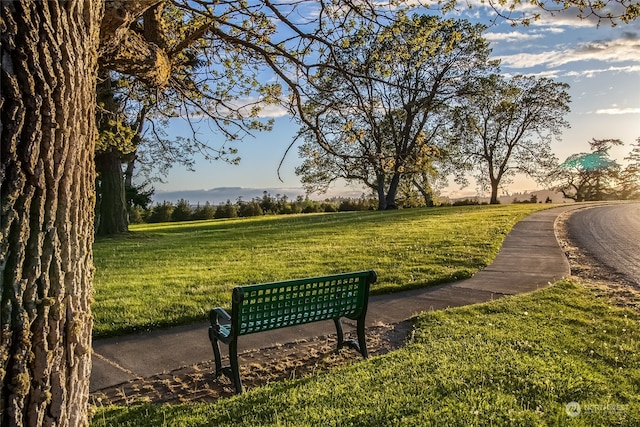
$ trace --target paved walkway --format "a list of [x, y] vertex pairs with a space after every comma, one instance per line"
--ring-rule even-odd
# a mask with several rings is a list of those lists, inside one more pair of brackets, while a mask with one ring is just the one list
[[[460, 306], [489, 301], [503, 296], [533, 291], [570, 274], [569, 264], [557, 241], [554, 230], [555, 219], [562, 213], [580, 207], [575, 205], [567, 205], [532, 214], [518, 223], [506, 237], [500, 251], [492, 264], [469, 279], [439, 286], [371, 297], [367, 317], [367, 325], [391, 324], [399, 323], [422, 311]], [[198, 364], [214, 358], [208, 338], [207, 324], [201, 323], [146, 333], [94, 341], [93, 369], [90, 386], [92, 392], [126, 382], [136, 378], [145, 378], [182, 367]], [[325, 335], [334, 331], [333, 321], [327, 321], [244, 336], [239, 341], [239, 352], [273, 346], [277, 343], [284, 344], [307, 338]], [[345, 332], [350, 324], [345, 321]]]

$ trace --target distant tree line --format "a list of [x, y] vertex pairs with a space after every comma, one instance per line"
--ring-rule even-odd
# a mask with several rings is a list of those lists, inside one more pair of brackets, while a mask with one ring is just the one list
[[[359, 211], [369, 211], [378, 209], [378, 198], [373, 194], [368, 196], [364, 194], [358, 198], [339, 197], [329, 198], [322, 201], [312, 200], [305, 196], [299, 196], [294, 199], [290, 199], [285, 195], [278, 194], [274, 197], [266, 191], [263, 196], [254, 198], [249, 201], [245, 201], [239, 198], [234, 202], [228, 199], [225, 203], [214, 204], [207, 202], [194, 205], [185, 199], [180, 199], [176, 203], [165, 201], [152, 205], [150, 197], [143, 199], [147, 202], [130, 205], [128, 210], [130, 223], [155, 223], [250, 217], [256, 216]], [[434, 198], [433, 203], [427, 204], [415, 194], [410, 197], [406, 195], [402, 198], [399, 207], [405, 209], [409, 208], [441, 206], [487, 205], [476, 198], [470, 198], [452, 201], [447, 198]]]
[[129, 208], [129, 222], [134, 223], [150, 223], [246, 217], [269, 215], [278, 215], [329, 212], [360, 211], [376, 210], [378, 201], [374, 198], [363, 195], [359, 198], [333, 198], [322, 201], [311, 200], [307, 197], [299, 196], [294, 199], [290, 199], [285, 195], [270, 196], [266, 191], [263, 196], [246, 201], [239, 197], [234, 203], [230, 200], [216, 205], [209, 202], [193, 205], [187, 200], [181, 199], [175, 203], [165, 201], [154, 205], [143, 206], [135, 205]]

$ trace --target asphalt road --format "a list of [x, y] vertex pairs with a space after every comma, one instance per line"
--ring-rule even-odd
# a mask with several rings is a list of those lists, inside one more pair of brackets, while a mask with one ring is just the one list
[[571, 215], [568, 221], [568, 232], [570, 240], [578, 247], [590, 255], [603, 265], [614, 270], [636, 285], [640, 286], [640, 203], [601, 206], [577, 211]]

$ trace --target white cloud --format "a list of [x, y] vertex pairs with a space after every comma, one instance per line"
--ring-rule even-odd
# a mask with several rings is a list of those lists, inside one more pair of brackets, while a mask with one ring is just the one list
[[556, 28], [560, 27], [571, 28], [588, 28], [586, 27], [595, 28], [598, 24], [597, 19], [593, 18], [594, 17], [582, 19], [578, 17], [579, 13], [578, 9], [569, 9], [565, 11], [556, 12], [552, 14], [542, 12], [539, 19], [533, 22], [532, 25], [536, 27], [543, 27]]
[[[588, 10], [583, 13], [576, 7], [564, 8], [562, 2], [545, 2], [546, 11], [532, 2], [523, 2], [519, 0], [506, 0], [503, 5], [497, 0], [458, 0], [455, 10], [448, 12], [455, 16], [462, 16], [471, 17], [484, 16], [491, 21], [491, 25], [506, 22], [519, 22], [524, 18], [531, 19], [530, 28], [548, 27], [544, 31], [561, 32], [569, 28], [595, 28], [599, 26], [610, 26], [610, 22], [605, 19], [600, 21], [596, 15], [584, 16], [589, 14]], [[415, 7], [425, 7], [432, 11], [440, 10], [443, 2], [439, 0], [406, 0], [403, 4]], [[609, 12], [613, 16], [618, 16], [624, 7], [617, 2], [604, 1], [608, 5], [597, 13], [605, 17]], [[388, 0], [379, 0], [378, 6], [388, 6], [393, 3]]]
[[613, 66], [606, 68], [600, 69], [576, 70], [563, 74], [568, 77], [584, 77], [591, 78], [597, 75], [607, 73], [640, 73], [640, 65], [634, 65], [630, 66]]
[[515, 31], [511, 32], [505, 33], [485, 33], [484, 36], [488, 41], [494, 42], [498, 41], [513, 42], [519, 42], [529, 40], [538, 39], [544, 37], [541, 33], [526, 33]]
[[615, 115], [636, 114], [640, 114], [640, 107], [636, 107], [620, 108], [615, 106], [607, 109], [602, 109], [596, 110], [595, 114], [604, 115]]
[[515, 73], [502, 72], [501, 75], [507, 78], [512, 78], [517, 75], [531, 76], [539, 78], [544, 78], [555, 79], [562, 76], [562, 70], [545, 70], [543, 71], [539, 71], [528, 73]]
[[512, 55], [497, 56], [500, 61], [502, 66], [505, 66], [511, 68], [527, 68], [548, 64], [552, 61], [554, 61], [558, 58], [562, 57], [562, 52], [558, 51], [549, 51], [551, 52], [533, 53], [520, 53]]
[[640, 63], [640, 40], [636, 37], [630, 34], [626, 37], [614, 40], [600, 41], [596, 41], [580, 44], [575, 48], [568, 48], [561, 50], [536, 53], [523, 53], [512, 55], [499, 56], [502, 65], [514, 68], [527, 68], [537, 66], [557, 67], [569, 63], [582, 61], [595, 60], [607, 62], [621, 62], [630, 61]]
[[280, 105], [269, 104], [267, 105], [263, 105], [259, 115], [260, 118], [276, 118], [285, 116], [290, 115], [289, 111], [285, 108]]
[[[234, 108], [238, 112], [247, 117], [251, 117], [252, 107], [257, 107], [261, 110], [257, 113], [257, 118], [276, 118], [289, 115], [288, 110], [281, 105], [277, 104], [268, 104], [263, 102], [257, 98], [242, 98], [230, 103], [230, 107]], [[231, 110], [222, 110], [223, 113], [231, 113]]]

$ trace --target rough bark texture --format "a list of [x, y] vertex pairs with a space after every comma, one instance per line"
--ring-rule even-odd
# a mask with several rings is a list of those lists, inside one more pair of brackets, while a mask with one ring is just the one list
[[[170, 77], [171, 71], [171, 64], [168, 54], [158, 45], [130, 30], [131, 24], [151, 9], [161, 10], [160, 6], [165, 0], [111, 0], [106, 3], [104, 18], [101, 23], [101, 34], [100, 53], [102, 66], [109, 69], [136, 76], [140, 80], [152, 87], [162, 87], [166, 85]], [[146, 29], [147, 33], [158, 30], [160, 23], [155, 27], [151, 25]], [[160, 35], [155, 35], [153, 40], [163, 46], [164, 42], [159, 40]], [[149, 14], [154, 14], [150, 10]]]
[[2, 30], [1, 116], [2, 120], [0, 169], [2, 209], [0, 255], [0, 278], [2, 282], [0, 362], [0, 425], [48, 425], [65, 426], [86, 425], [91, 361], [91, 337], [92, 319], [89, 305], [91, 297], [94, 190], [95, 93], [97, 52], [103, 3], [99, 0], [31, 1], [2, 1], [0, 26]]

